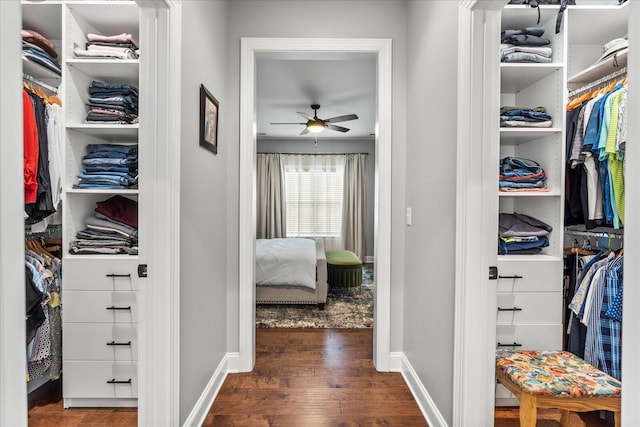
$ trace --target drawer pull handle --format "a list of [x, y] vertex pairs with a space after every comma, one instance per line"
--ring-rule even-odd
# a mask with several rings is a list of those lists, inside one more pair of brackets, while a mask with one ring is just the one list
[[501, 279], [522, 279], [523, 277], [524, 276], [518, 275], [513, 275], [505, 276], [499, 275], [498, 278]]
[[107, 310], [131, 310], [131, 306], [124, 307], [110, 306], [111, 307], [106, 307]]
[[522, 344], [515, 342], [514, 342], [511, 344], [503, 344], [499, 342], [497, 343], [497, 347], [522, 347]]
[[115, 378], [107, 381], [107, 384], [131, 384], [132, 382], [132, 380], [131, 379], [125, 380], [116, 380]]
[[522, 308], [516, 307], [515, 306], [511, 308], [506, 308], [498, 307], [498, 312], [509, 311], [522, 311]]
[[117, 342], [114, 341], [106, 343], [107, 346], [131, 346], [131, 341], [125, 342]]
[[112, 273], [110, 274], [106, 274], [106, 277], [117, 278], [130, 278], [131, 276], [131, 274], [116, 274]]

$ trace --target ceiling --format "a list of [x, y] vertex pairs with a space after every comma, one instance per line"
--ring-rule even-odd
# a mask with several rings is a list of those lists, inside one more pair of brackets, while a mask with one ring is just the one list
[[[257, 59], [257, 79], [256, 98], [257, 134], [260, 139], [313, 138], [317, 135], [318, 139], [329, 138], [343, 138], [354, 139], [371, 138], [375, 130], [375, 58], [369, 55], [330, 56], [320, 59], [305, 57], [282, 57], [266, 56]], [[307, 121], [296, 112], [303, 112], [313, 116], [312, 104], [319, 104], [320, 108], [317, 112], [318, 118], [322, 119], [354, 113], [360, 117], [356, 120], [341, 122], [335, 124], [351, 129], [345, 133], [326, 129], [316, 134], [299, 135], [305, 125], [273, 125], [269, 123], [282, 122], [303, 123]]]

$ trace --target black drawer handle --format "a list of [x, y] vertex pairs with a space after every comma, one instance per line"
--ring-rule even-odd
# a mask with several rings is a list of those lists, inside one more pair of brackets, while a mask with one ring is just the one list
[[110, 274], [106, 274], [106, 277], [117, 278], [130, 278], [131, 276], [131, 274], [116, 274], [112, 273]]
[[522, 344], [515, 342], [514, 342], [511, 344], [503, 344], [499, 342], [497, 343], [497, 347], [522, 347]]
[[524, 276], [517, 275], [513, 275], [505, 276], [499, 275], [498, 278], [501, 279], [522, 279], [523, 277]]
[[131, 379], [125, 380], [116, 380], [115, 378], [107, 381], [107, 384], [131, 384], [132, 382], [132, 380]]
[[110, 306], [111, 307], [106, 307], [107, 310], [131, 310], [131, 306], [124, 307]]
[[117, 342], [114, 341], [106, 343], [107, 346], [131, 346], [131, 341], [125, 342]]
[[498, 312], [509, 311], [522, 311], [522, 308], [516, 307], [515, 306], [511, 308], [506, 308], [498, 307]]

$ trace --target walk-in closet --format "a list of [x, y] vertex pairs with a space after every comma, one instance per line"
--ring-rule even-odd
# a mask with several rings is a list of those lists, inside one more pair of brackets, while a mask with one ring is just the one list
[[[501, 11], [500, 86], [500, 118], [499, 141], [500, 171], [498, 191], [499, 221], [496, 333], [496, 350], [570, 351], [620, 381], [624, 220], [624, 156], [626, 140], [626, 73], [628, 45], [628, 4], [613, 2], [578, 2], [562, 12], [559, 6], [506, 5]], [[496, 406], [518, 405], [518, 400], [498, 382], [495, 399]], [[597, 260], [602, 269], [600, 282], [590, 282], [593, 272], [587, 271]]]
[[138, 159], [139, 119], [138, 113], [140, 10], [134, 1], [53, 1], [49, 2], [23, 1], [22, 12], [25, 177], [25, 263], [33, 274], [27, 274], [27, 295], [32, 295], [27, 314], [28, 391], [34, 390], [47, 381], [61, 381], [64, 407], [137, 406], [138, 314], [138, 194], [145, 181], [139, 179]]

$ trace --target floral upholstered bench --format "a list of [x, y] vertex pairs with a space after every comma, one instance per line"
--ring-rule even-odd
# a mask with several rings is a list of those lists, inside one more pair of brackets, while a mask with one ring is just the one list
[[570, 411], [578, 411], [608, 410], [614, 413], [616, 427], [620, 427], [621, 395], [621, 382], [569, 352], [559, 351], [523, 351], [517, 352], [499, 351], [496, 358], [496, 375], [498, 380], [517, 397], [520, 403], [520, 427], [532, 427], [536, 426], [537, 408], [553, 408], [562, 410], [561, 426], [569, 427]]

